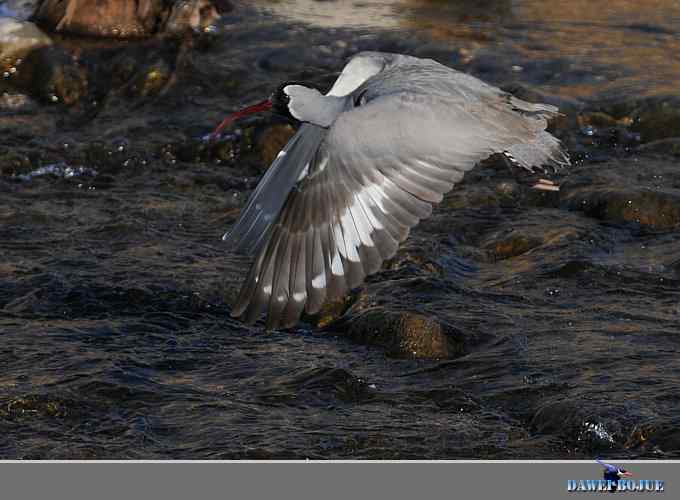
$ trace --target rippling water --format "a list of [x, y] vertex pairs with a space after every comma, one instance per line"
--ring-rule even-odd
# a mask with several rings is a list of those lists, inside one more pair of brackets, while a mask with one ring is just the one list
[[[22, 73], [53, 66], [36, 58], [0, 83], [0, 326], [0, 458], [586, 458], [596, 454], [632, 457], [677, 457], [680, 449], [678, 429], [680, 220], [678, 57], [680, 6], [674, 1], [492, 1], [260, 1], [239, 4], [223, 18], [221, 35], [188, 43], [154, 40], [131, 43], [59, 38], [49, 62], [68, 53], [61, 68], [82, 86], [60, 82], [78, 98], [69, 107], [49, 99], [61, 87], [22, 86]], [[328, 85], [350, 55], [360, 50], [386, 50], [431, 57], [531, 99], [558, 104], [566, 115], [552, 127], [569, 148], [576, 166], [559, 176], [561, 193], [534, 193], [506, 167], [489, 161], [472, 172], [414, 232], [395, 258], [344, 302], [288, 331], [267, 334], [228, 318], [229, 306], [247, 269], [248, 260], [228, 254], [219, 241], [290, 128], [275, 119], [260, 117], [244, 123], [216, 147], [201, 140], [225, 113], [268, 94], [281, 80], [308, 79]]]

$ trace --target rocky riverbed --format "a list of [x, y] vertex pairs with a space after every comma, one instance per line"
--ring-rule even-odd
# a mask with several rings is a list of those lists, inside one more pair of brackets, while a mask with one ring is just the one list
[[[302, 458], [441, 459], [590, 458], [596, 455], [635, 458], [679, 457], [680, 177], [679, 8], [671, 1], [643, 10], [633, 1], [617, 0], [598, 10], [584, 2], [490, 0], [485, 2], [382, 1], [361, 5], [340, 2], [235, 2], [212, 29], [179, 36], [160, 33], [132, 41], [54, 34], [29, 22], [23, 2], [0, 2], [0, 225], [0, 458], [51, 459], [248, 459]], [[213, 144], [204, 139], [226, 113], [267, 96], [281, 80], [307, 80], [328, 87], [350, 55], [360, 50], [385, 50], [433, 58], [532, 100], [559, 105], [565, 115], [550, 126], [572, 154], [574, 167], [555, 176], [560, 192], [533, 192], [518, 174], [492, 158], [470, 172], [382, 269], [344, 300], [303, 321], [297, 329], [266, 334], [229, 318], [229, 306], [250, 263], [225, 251], [220, 240], [278, 149], [295, 130], [288, 123], [266, 115], [247, 120]]]

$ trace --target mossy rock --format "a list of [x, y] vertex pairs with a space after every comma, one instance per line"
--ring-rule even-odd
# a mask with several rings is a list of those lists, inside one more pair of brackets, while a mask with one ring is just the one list
[[419, 313], [407, 311], [389, 311], [383, 308], [377, 307], [362, 312], [348, 319], [347, 328], [344, 335], [358, 343], [384, 347], [388, 356], [397, 358], [418, 359], [446, 359], [458, 357], [465, 353], [464, 340], [461, 333], [455, 330], [450, 326]]
[[266, 170], [271, 164], [279, 153], [294, 134], [296, 130], [289, 124], [273, 124], [258, 134], [255, 143], [255, 147], [258, 154], [261, 165], [262, 171]]
[[666, 100], [668, 101], [657, 102], [646, 104], [635, 113], [635, 119], [631, 127], [632, 130], [639, 133], [641, 142], [645, 143], [675, 137], [680, 137], [680, 101], [674, 100]]
[[48, 47], [35, 50], [26, 57], [13, 78], [13, 84], [19, 88], [28, 92], [37, 98], [49, 102], [73, 105], [88, 94], [88, 83], [86, 71], [67, 53], [63, 49], [55, 47]]

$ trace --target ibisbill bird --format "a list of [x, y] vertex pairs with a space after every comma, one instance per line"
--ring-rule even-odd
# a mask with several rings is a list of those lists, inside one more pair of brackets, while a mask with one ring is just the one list
[[611, 481], [611, 485], [612, 491], [616, 491], [618, 488], [618, 482], [621, 478], [634, 476], [629, 472], [624, 469], [612, 464], [607, 463], [598, 458], [595, 461], [604, 467], [603, 476], [604, 480]]
[[[311, 86], [295, 82], [284, 83], [268, 99], [227, 117], [213, 133], [217, 134], [233, 120], [253, 113], [271, 110], [302, 124], [271, 164], [224, 240], [237, 252], [254, 256], [254, 261], [230, 314], [251, 324], [267, 313], [266, 330], [295, 326], [303, 312], [317, 313], [325, 302], [340, 299], [391, 258], [416, 224], [431, 214], [434, 205], [479, 162], [494, 154], [503, 154], [514, 165], [533, 172], [544, 165], [556, 169], [569, 165], [569, 159], [558, 140], [546, 131], [547, 121], [559, 114], [555, 106], [525, 102], [470, 75], [455, 70], [431, 60], [391, 53], [361, 52], [350, 59], [326, 95]], [[550, 190], [559, 189], [549, 181], [542, 180], [534, 187]]]

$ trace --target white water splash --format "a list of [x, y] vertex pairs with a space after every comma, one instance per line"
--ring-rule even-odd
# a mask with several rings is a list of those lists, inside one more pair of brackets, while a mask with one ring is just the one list
[[98, 173], [96, 170], [88, 167], [73, 167], [61, 162], [59, 163], [46, 165], [26, 174], [19, 174], [14, 176], [23, 181], [30, 181], [35, 178], [50, 175], [62, 178], [72, 178], [84, 176], [88, 176], [95, 177]]

